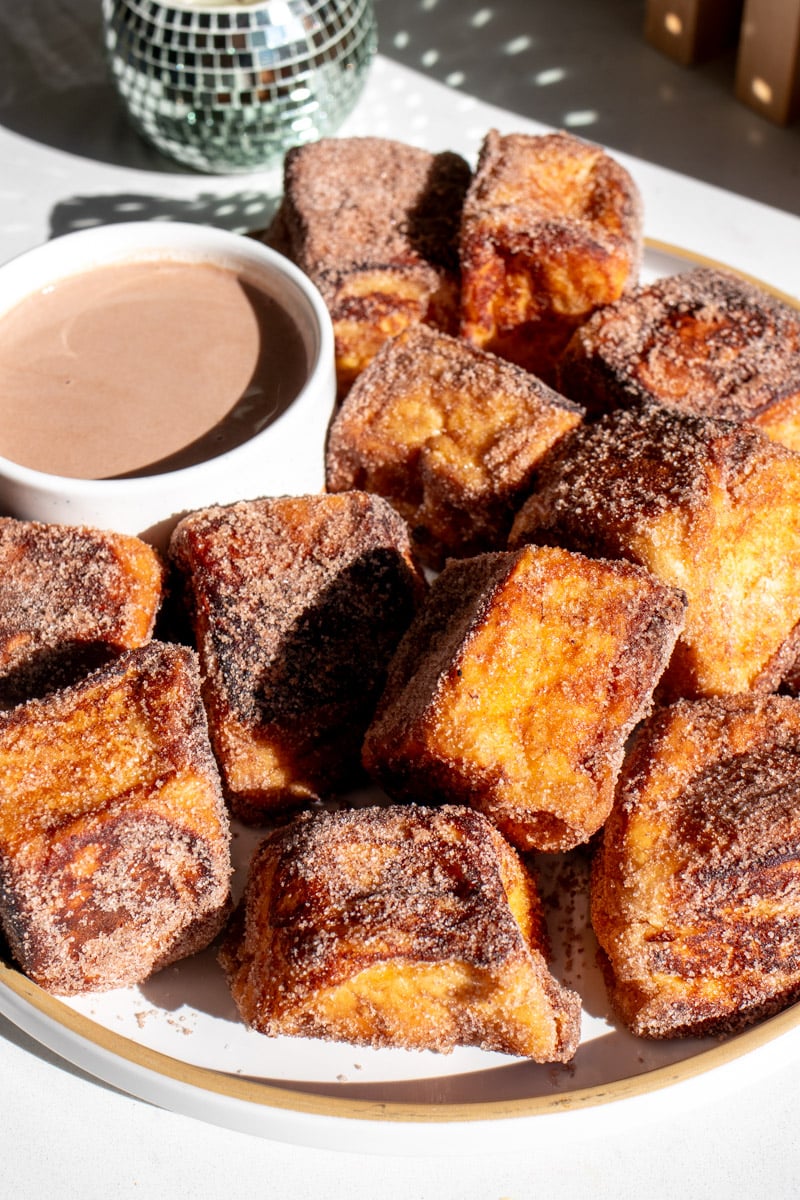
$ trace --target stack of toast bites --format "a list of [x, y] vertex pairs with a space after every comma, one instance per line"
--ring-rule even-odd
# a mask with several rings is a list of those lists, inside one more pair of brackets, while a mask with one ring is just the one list
[[[457, 1041], [550, 1061], [569, 1059], [577, 1044], [579, 1000], [549, 976], [545, 964], [546, 942], [534, 890], [515, 852], [493, 827], [453, 804], [446, 820], [417, 805], [388, 811], [360, 808], [332, 820], [323, 810], [283, 825], [293, 808], [334, 796], [361, 779], [361, 747], [397, 647], [424, 605], [426, 584], [412, 557], [407, 526], [386, 501], [361, 490], [333, 494], [263, 499], [191, 513], [178, 524], [171, 541], [170, 556], [182, 575], [200, 656], [211, 733], [232, 810], [252, 825], [277, 820], [280, 827], [256, 859], [221, 956], [243, 1019], [265, 1032], [340, 1038], [371, 1044], [447, 1050]], [[487, 920], [495, 931], [491, 942], [484, 939]], [[475, 906], [486, 906], [480, 923], [474, 916]]]
[[[326, 466], [329, 489], [359, 486], [383, 494], [410, 523], [416, 552], [437, 570], [450, 559], [392, 665], [387, 689], [364, 744], [369, 769], [394, 799], [467, 803], [486, 812], [519, 849], [556, 849], [579, 843], [607, 823], [626, 736], [651, 705], [670, 713], [672, 704], [796, 692], [800, 643], [800, 504], [797, 448], [800, 321], [795, 307], [752, 282], [708, 265], [646, 285], [638, 284], [642, 213], [636, 188], [609, 156], [568, 136], [499, 135], [492, 130], [483, 145], [462, 209], [459, 248], [461, 287], [458, 339], [416, 329], [386, 342], [349, 389], [331, 425]], [[662, 586], [658, 642], [624, 633], [614, 651], [608, 593], [590, 573], [633, 564]], [[539, 422], [506, 371], [513, 364], [526, 369], [528, 393], [538, 389]], [[522, 588], [520, 553], [527, 546], [540, 573], [537, 588]], [[736, 1001], [732, 983], [725, 1019], [729, 1028], [761, 1008]], [[635, 686], [614, 660], [614, 653], [651, 670]], [[675, 1021], [681, 1032], [700, 1031], [709, 1024], [699, 1005], [695, 1020]], [[595, 884], [607, 906], [621, 893], [603, 887], [601, 866]], [[786, 927], [797, 915], [787, 892], [781, 920]], [[776, 772], [775, 785], [791, 796], [792, 777]], [[617, 704], [621, 678], [629, 686], [628, 710]], [[682, 823], [688, 856], [694, 853], [691, 828]]]
[[463, 338], [523, 366], [548, 382], [554, 382], [557, 363], [571, 335], [598, 307], [616, 300], [637, 281], [643, 249], [642, 212], [640, 193], [626, 169], [603, 150], [565, 133], [536, 136], [520, 134], [501, 135], [493, 129], [485, 136], [462, 214], [460, 252], [462, 278], [460, 326]]
[[462, 204], [472, 174], [464, 158], [448, 151], [436, 154], [387, 138], [324, 139], [294, 148], [285, 158], [283, 202], [264, 237], [267, 243], [293, 259], [316, 284], [330, 311], [335, 335], [336, 368], [340, 395], [344, 395], [353, 381], [386, 339], [421, 321], [450, 332], [458, 331], [458, 236]]
[[[729, 273], [706, 268], [640, 286], [641, 204], [632, 179], [609, 155], [568, 135], [504, 135], [489, 132], [473, 175], [463, 159], [377, 139], [329, 139], [288, 154], [284, 201], [267, 236], [318, 282], [335, 324], [339, 395], [326, 440], [326, 490], [318, 495], [253, 498], [188, 514], [177, 525], [166, 557], [175, 596], [187, 614], [193, 648], [153, 637], [165, 569], [138, 540], [15, 523], [0, 528], [9, 600], [0, 599], [0, 682], [15, 707], [0, 716], [0, 909], [7, 938], [24, 971], [58, 992], [128, 983], [216, 936], [228, 914], [228, 813], [266, 832], [221, 942], [220, 959], [242, 1019], [264, 1033], [443, 1051], [465, 1043], [545, 1062], [569, 1062], [580, 1041], [580, 998], [550, 973], [544, 913], [535, 882], [537, 855], [591, 853], [591, 914], [614, 1012], [640, 1037], [665, 1037], [739, 1028], [800, 994], [800, 827], [797, 807], [800, 650], [800, 463], [796, 437], [800, 324], [793, 307]], [[350, 790], [371, 780], [385, 793], [362, 807]], [[68, 643], [93, 647], [70, 659]], [[57, 569], [62, 544], [72, 565]]]
[[12, 952], [24, 971], [41, 986], [63, 995], [140, 983], [155, 969], [207, 946], [219, 932], [230, 910], [230, 828], [200, 695], [199, 671], [194, 651], [152, 638], [162, 596], [164, 567], [154, 550], [136, 538], [90, 528], [0, 520], [2, 645], [0, 680], [4, 695], [20, 701], [0, 714], [0, 922]]
[[449, 152], [435, 154], [385, 138], [328, 138], [292, 149], [285, 158], [283, 200], [264, 239], [296, 262], [318, 286], [333, 318], [340, 396], [344, 395], [384, 342], [413, 324], [426, 324], [518, 363], [552, 384], [558, 359], [573, 330], [600, 306], [616, 300], [637, 282], [643, 247], [641, 200], [635, 182], [621, 165], [602, 150], [566, 133], [538, 136], [490, 132], [483, 141], [475, 174], [463, 159]]

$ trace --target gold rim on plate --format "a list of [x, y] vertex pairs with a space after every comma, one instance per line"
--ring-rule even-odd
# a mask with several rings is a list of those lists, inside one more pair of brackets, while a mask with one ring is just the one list
[[[73, 1064], [146, 1100], [147, 1096], [118, 1082], [113, 1071], [104, 1072], [86, 1063], [86, 1054], [64, 1052], [63, 1042], [95, 1050], [112, 1060], [149, 1075], [155, 1085], [159, 1079], [198, 1093], [243, 1103], [259, 1110], [354, 1121], [379, 1121], [400, 1124], [439, 1124], [501, 1121], [573, 1112], [647, 1095], [697, 1078], [755, 1052], [800, 1026], [800, 1002], [728, 1039], [671, 1064], [654, 1067], [631, 1076], [548, 1095], [500, 1100], [432, 1103], [339, 1097], [304, 1084], [302, 1090], [191, 1064], [147, 1047], [82, 1015], [23, 976], [17, 969], [0, 962], [0, 993], [6, 989], [36, 1021], [19, 1021], [13, 1005], [3, 1005], [0, 995], [0, 1011], [14, 1024]], [[645, 249], [699, 266], [732, 271], [799, 310], [800, 301], [756, 278], [700, 254], [647, 237]], [[41, 1027], [51, 1026], [54, 1037], [43, 1035]]]

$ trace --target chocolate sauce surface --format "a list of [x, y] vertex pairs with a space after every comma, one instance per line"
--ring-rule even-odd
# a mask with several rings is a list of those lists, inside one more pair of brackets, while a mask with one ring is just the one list
[[298, 396], [308, 373], [307, 355], [300, 330], [277, 301], [232, 269], [206, 263], [159, 260], [104, 266], [66, 278], [20, 302], [0, 319], [0, 454], [18, 464], [65, 477], [95, 479], [152, 474], [193, 465], [240, 445], [273, 421]]

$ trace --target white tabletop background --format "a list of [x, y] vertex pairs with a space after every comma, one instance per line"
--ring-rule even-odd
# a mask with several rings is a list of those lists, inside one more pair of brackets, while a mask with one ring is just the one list
[[[412, 1129], [394, 1154], [380, 1155], [285, 1143], [220, 1127], [161, 1109], [91, 1079], [0, 1017], [0, 1166], [3, 1195], [21, 1198], [206, 1197], [284, 1196], [448, 1200], [523, 1200], [538, 1197], [797, 1197], [800, 1171], [800, 1038], [792, 1035], [698, 1085], [680, 1085], [645, 1101], [605, 1109], [601, 1120], [559, 1125], [521, 1124], [518, 1139], [494, 1139], [484, 1125], [455, 1151], [418, 1153]], [[799, 297], [800, 208], [798, 130], [772, 127], [731, 98], [730, 59], [688, 73], [644, 45], [639, 33], [643, 5], [627, 0], [470, 4], [423, 0], [409, 6], [378, 2], [381, 51], [361, 102], [342, 133], [389, 135], [435, 149], [453, 148], [473, 157], [486, 128], [539, 130], [545, 125], [562, 126], [608, 145], [631, 168], [644, 195], [647, 235], [731, 264]], [[136, 140], [114, 100], [98, 44], [99, 6], [87, 0], [43, 0], [24, 6], [0, 0], [0, 261], [64, 231], [100, 222], [143, 217], [203, 220], [236, 229], [257, 227], [270, 215], [281, 185], [278, 170], [245, 177], [201, 177], [175, 168]]]

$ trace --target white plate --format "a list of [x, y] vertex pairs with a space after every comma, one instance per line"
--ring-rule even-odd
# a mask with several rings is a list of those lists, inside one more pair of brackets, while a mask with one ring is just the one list
[[[624, 1105], [627, 1117], [644, 1113], [648, 1098], [670, 1089], [684, 1101], [692, 1094], [676, 1085], [727, 1080], [731, 1066], [768, 1060], [770, 1046], [800, 1039], [800, 1004], [734, 1038], [653, 1042], [636, 1039], [614, 1021], [595, 959], [596, 944], [587, 920], [585, 855], [579, 852], [563, 857], [540, 857], [541, 881], [554, 950], [553, 973], [583, 998], [582, 1043], [569, 1066], [545, 1066], [465, 1047], [449, 1055], [361, 1048], [301, 1039], [269, 1039], [242, 1026], [212, 949], [162, 971], [138, 987], [66, 1000], [50, 997], [10, 966], [0, 965], [0, 1012], [41, 1043], [98, 1078], [146, 1101], [221, 1125], [274, 1138], [341, 1149], [384, 1152], [457, 1150], [464, 1147], [464, 1135], [490, 1125], [492, 1144], [498, 1151], [533, 1136], [570, 1137], [589, 1122], [594, 1133]], [[648, 241], [642, 277], [646, 281], [702, 261], [672, 247]], [[235, 889], [240, 890], [251, 852], [262, 834], [234, 826]], [[322, 429], [318, 445], [302, 447], [305, 454], [322, 455]]]

